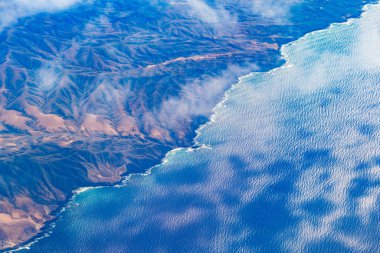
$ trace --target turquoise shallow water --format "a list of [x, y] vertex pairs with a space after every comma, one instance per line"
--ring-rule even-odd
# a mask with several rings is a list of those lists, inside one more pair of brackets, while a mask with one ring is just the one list
[[379, 252], [380, 152], [379, 148], [380, 106], [380, 5], [371, 5], [362, 17], [343, 24], [334, 24], [328, 29], [312, 33], [282, 48], [287, 65], [267, 73], [254, 73], [244, 77], [228, 92], [224, 101], [216, 107], [211, 123], [200, 129], [197, 139], [200, 148], [175, 150], [168, 155], [164, 163], [152, 169], [150, 175], [132, 175], [121, 187], [92, 189], [76, 196], [56, 224], [51, 235], [31, 247], [31, 252], [136, 252]]

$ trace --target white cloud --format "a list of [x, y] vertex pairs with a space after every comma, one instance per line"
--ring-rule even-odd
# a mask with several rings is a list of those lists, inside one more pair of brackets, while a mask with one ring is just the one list
[[219, 30], [225, 30], [229, 27], [233, 27], [237, 23], [236, 18], [230, 13], [224, 9], [222, 5], [218, 5], [218, 6], [213, 8], [202, 0], [187, 0], [187, 3], [190, 8], [189, 11], [190, 14], [198, 18], [202, 21], [206, 23], [211, 24]]
[[62, 72], [60, 67], [52, 65], [42, 67], [38, 72], [37, 75], [37, 83], [41, 90], [46, 91], [48, 91], [55, 87], [62, 78]]
[[49, 11], [56, 11], [61, 10], [78, 3], [84, 0], [0, 0], [0, 30], [1, 30], [15, 22], [20, 18], [31, 15], [41, 12]]
[[289, 12], [291, 7], [297, 4], [301, 3], [301, 0], [289, 0], [285, 1], [279, 0], [281, 1], [275, 0], [253, 0], [252, 3], [252, 10], [255, 14], [272, 20], [273, 21], [278, 21], [286, 19], [290, 13]]
[[191, 83], [184, 86], [181, 91], [179, 97], [172, 97], [164, 101], [163, 102], [157, 114], [160, 122], [165, 128], [174, 129], [180, 129], [188, 122], [191, 117], [203, 115], [208, 116], [217, 101], [222, 97], [224, 92], [235, 80], [240, 73], [242, 73], [257, 69], [256, 65], [248, 68], [240, 68], [236, 66], [230, 66], [224, 73], [217, 77], [211, 77], [203, 80], [201, 79], [196, 80]]
[[169, 2], [173, 5], [180, 5], [180, 10], [184, 10], [191, 16], [198, 19], [216, 29], [217, 32], [222, 33], [236, 33], [238, 28], [239, 23], [238, 20], [239, 18], [237, 13], [232, 11], [225, 6], [233, 5], [235, 10], [244, 11], [246, 15], [257, 15], [269, 22], [274, 22], [279, 23], [288, 21], [291, 16], [290, 10], [294, 6], [301, 3], [304, 0], [239, 0], [235, 1], [229, 0], [216, 0], [211, 3], [203, 0], [174, 0]]

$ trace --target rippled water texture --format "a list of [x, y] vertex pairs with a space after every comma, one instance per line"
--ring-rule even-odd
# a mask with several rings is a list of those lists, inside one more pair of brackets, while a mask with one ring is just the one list
[[295, 42], [283, 47], [282, 52], [287, 61], [286, 66], [267, 73], [256, 73], [245, 77], [229, 91], [225, 101], [217, 107], [212, 122], [201, 129], [197, 140], [202, 148], [177, 150], [168, 155], [165, 163], [154, 168], [149, 176], [135, 175], [126, 181], [125, 186], [118, 188], [100, 188], [79, 194], [57, 224], [49, 238], [42, 240], [31, 248], [32, 253], [53, 250], [57, 252], [157, 252], [379, 252], [379, 234], [380, 152], [379, 148], [380, 105], [379, 101], [380, 69], [380, 5], [371, 5], [362, 17], [343, 24], [332, 25], [329, 29], [312, 33]]

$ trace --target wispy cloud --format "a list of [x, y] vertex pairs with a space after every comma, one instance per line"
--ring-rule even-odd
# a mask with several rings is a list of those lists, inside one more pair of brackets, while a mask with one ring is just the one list
[[250, 71], [257, 69], [257, 66], [252, 65], [246, 68], [234, 66], [229, 67], [224, 73], [217, 77], [209, 77], [205, 79], [201, 79], [195, 80], [191, 83], [184, 86], [181, 91], [179, 97], [171, 97], [163, 102], [157, 114], [159, 120], [164, 127], [170, 129], [180, 129], [188, 123], [192, 117], [203, 115], [207, 116], [220, 98], [222, 97], [224, 92], [232, 83], [236, 82], [237, 77], [243, 73], [247, 73]]
[[37, 75], [37, 83], [41, 90], [46, 91], [48, 91], [55, 87], [62, 78], [62, 73], [61, 66], [57, 65], [50, 65], [42, 67], [38, 72]]
[[84, 0], [32, 0], [34, 1], [26, 0], [0, 0], [0, 31], [11, 24], [15, 22], [20, 18], [31, 15], [41, 12], [50, 11], [56, 11], [61, 10], [80, 2]]
[[236, 17], [225, 9], [222, 5], [218, 4], [214, 7], [201, 0], [187, 0], [186, 3], [190, 7], [188, 10], [190, 15], [194, 16], [198, 18], [202, 21], [213, 26], [220, 31], [224, 31], [228, 28], [234, 27], [237, 23]]
[[291, 7], [302, 2], [302, 0], [290, 0], [286, 1], [280, 0], [281, 1], [275, 0], [253, 0], [252, 3], [252, 10], [254, 14], [261, 16], [261, 17], [270, 19], [273, 21], [282, 21], [286, 20], [289, 16], [290, 15], [289, 10], [290, 12]]
[[245, 0], [239, 0], [235, 1], [227, 0], [205, 1], [201, 0], [188, 0], [182, 1], [178, 0], [176, 1], [171, 1], [172, 4], [181, 4], [187, 8], [181, 8], [188, 12], [188, 14], [213, 27], [219, 32], [230, 32], [237, 28], [239, 22], [239, 18], [237, 13], [226, 7], [229, 5], [233, 5], [241, 11], [249, 15], [255, 15], [268, 20], [268, 21], [273, 22], [280, 23], [288, 21], [291, 16], [291, 8], [294, 6], [303, 2], [303, 0], [253, 0], [249, 1]]

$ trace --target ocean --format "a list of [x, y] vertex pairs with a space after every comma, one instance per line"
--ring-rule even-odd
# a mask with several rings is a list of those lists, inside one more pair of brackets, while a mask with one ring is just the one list
[[217, 105], [209, 122], [200, 128], [193, 147], [174, 150], [167, 155], [164, 161], [145, 174], [131, 174], [118, 186], [87, 189], [74, 196], [59, 218], [48, 229], [48, 235], [20, 252], [379, 252], [380, 150], [380, 105], [379, 101], [380, 81], [380, 4], [366, 6], [362, 16], [343, 23], [333, 24], [326, 29], [309, 33], [297, 40], [283, 46], [281, 51], [285, 64], [271, 71], [252, 73], [243, 77], [227, 91], [222, 102]]

